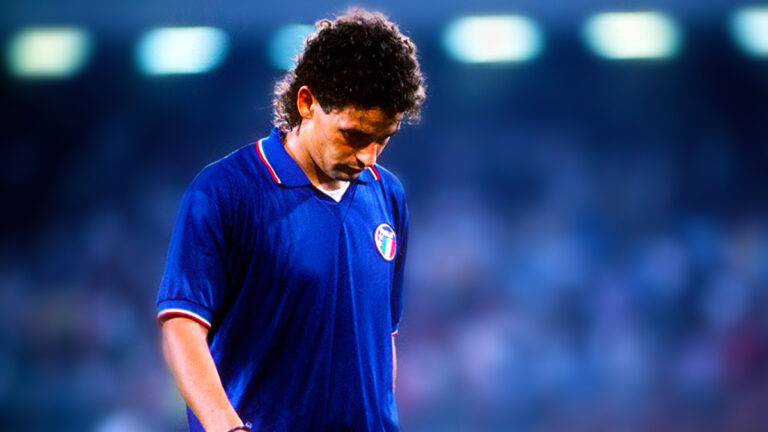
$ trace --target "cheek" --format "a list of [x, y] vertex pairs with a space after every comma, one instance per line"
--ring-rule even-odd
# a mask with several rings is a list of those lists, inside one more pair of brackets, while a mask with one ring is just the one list
[[327, 149], [327, 153], [331, 159], [332, 158], [334, 162], [339, 163], [346, 163], [355, 158], [354, 157], [355, 150], [343, 140], [343, 138], [335, 141], [329, 142], [329, 145]]
[[326, 166], [327, 169], [337, 165], [342, 165], [348, 162], [353, 154], [345, 152], [345, 146], [335, 141], [333, 137], [328, 137], [320, 142], [316, 153], [322, 164]]
[[326, 164], [330, 162], [334, 159], [334, 149], [335, 147], [333, 134], [324, 129], [323, 129], [321, 133], [317, 135], [317, 139], [314, 144], [314, 152], [317, 158], [321, 160]]

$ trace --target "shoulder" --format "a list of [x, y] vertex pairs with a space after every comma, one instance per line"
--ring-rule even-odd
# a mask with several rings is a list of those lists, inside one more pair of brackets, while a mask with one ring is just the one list
[[211, 193], [220, 196], [241, 190], [247, 185], [253, 187], [255, 182], [258, 182], [260, 178], [254, 168], [253, 159], [253, 142], [237, 149], [229, 154], [205, 166], [197, 175], [191, 184], [190, 189], [202, 192]]
[[397, 176], [387, 169], [380, 165], [376, 164], [375, 166], [375, 170], [379, 177], [378, 181], [380, 182], [382, 187], [386, 194], [398, 203], [405, 203], [405, 191], [402, 183]]
[[183, 202], [197, 211], [205, 211], [219, 214], [226, 223], [234, 225], [244, 217], [255, 215], [254, 210], [260, 207], [262, 193], [267, 188], [263, 188], [264, 174], [259, 172], [257, 167], [254, 163], [255, 150], [252, 144], [248, 144], [217, 160], [204, 167], [196, 176], [187, 190]]
[[393, 213], [394, 221], [399, 234], [402, 235], [407, 231], [408, 221], [408, 209], [404, 187], [400, 180], [390, 171], [379, 165], [375, 165], [375, 170], [379, 177], [378, 181]]

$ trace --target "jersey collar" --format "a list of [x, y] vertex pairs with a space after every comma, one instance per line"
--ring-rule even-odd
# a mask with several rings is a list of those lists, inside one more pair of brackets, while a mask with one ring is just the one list
[[[271, 178], [278, 184], [288, 187], [297, 187], [310, 185], [311, 183], [301, 168], [285, 149], [282, 139], [282, 134], [278, 128], [274, 127], [268, 137], [262, 139], [255, 143], [255, 149], [261, 162], [268, 171]], [[380, 180], [380, 176], [376, 167], [372, 167], [362, 172], [358, 177], [357, 180], [363, 183]]]

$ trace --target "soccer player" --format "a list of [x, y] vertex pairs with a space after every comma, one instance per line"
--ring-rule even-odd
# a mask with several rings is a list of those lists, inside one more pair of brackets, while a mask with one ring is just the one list
[[402, 185], [375, 161], [404, 121], [417, 118], [426, 93], [413, 42], [381, 14], [354, 9], [334, 20], [319, 20], [296, 64], [276, 86], [274, 101], [274, 128], [268, 136], [209, 165], [195, 179], [182, 200], [158, 297], [158, 318], [162, 326], [164, 357], [188, 406], [189, 431], [225, 432], [239, 430], [284, 431], [396, 431], [399, 426], [394, 397], [395, 353], [394, 337], [401, 315], [404, 264], [408, 229], [408, 215]]

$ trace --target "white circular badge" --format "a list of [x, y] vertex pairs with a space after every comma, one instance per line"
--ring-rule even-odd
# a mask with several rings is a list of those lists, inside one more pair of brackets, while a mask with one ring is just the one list
[[374, 235], [374, 240], [376, 248], [384, 259], [388, 261], [392, 261], [396, 254], [396, 235], [394, 230], [390, 225], [383, 223], [376, 228]]

